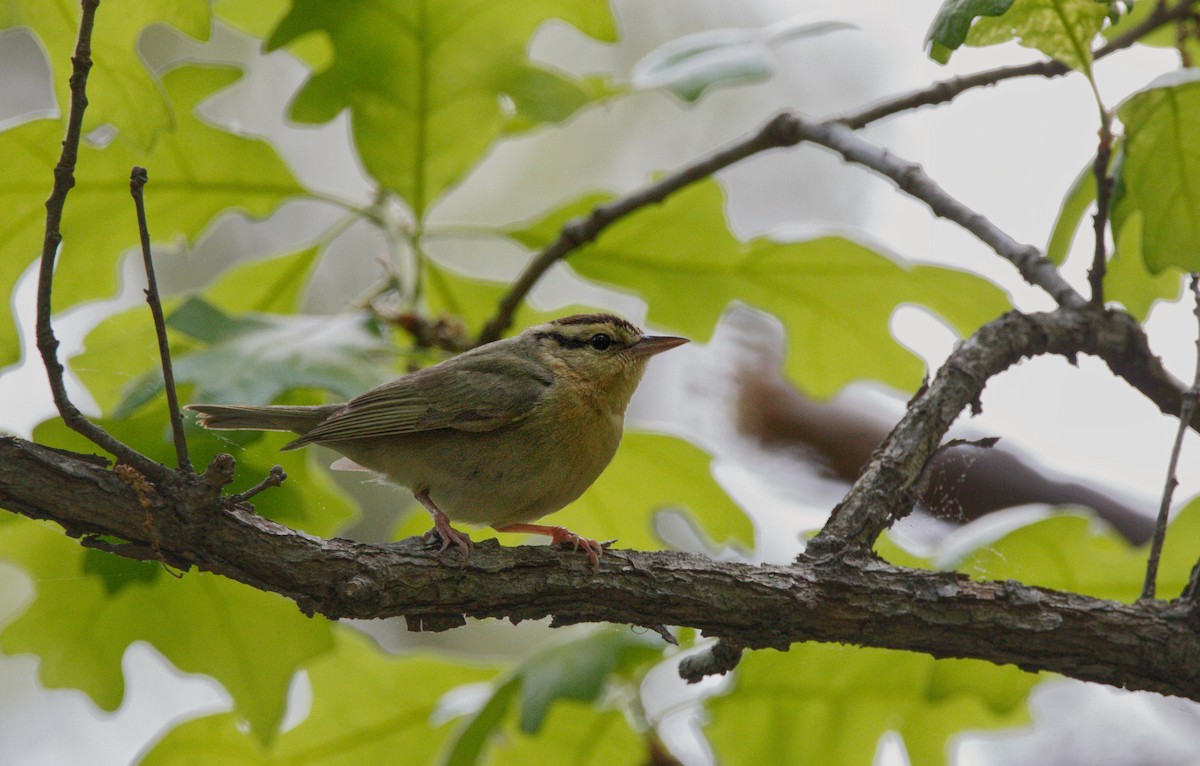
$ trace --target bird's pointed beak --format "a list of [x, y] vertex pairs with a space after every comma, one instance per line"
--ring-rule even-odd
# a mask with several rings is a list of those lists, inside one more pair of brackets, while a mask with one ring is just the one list
[[672, 336], [643, 336], [638, 342], [631, 347], [631, 351], [637, 356], [652, 356], [690, 342], [687, 338]]

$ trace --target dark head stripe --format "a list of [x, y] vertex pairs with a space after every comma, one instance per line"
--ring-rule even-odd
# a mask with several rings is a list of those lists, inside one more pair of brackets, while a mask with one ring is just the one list
[[575, 315], [552, 320], [549, 324], [562, 326], [592, 324], [610, 324], [620, 328], [632, 334], [640, 335], [641, 331], [634, 325], [628, 321], [614, 315], [602, 313]]

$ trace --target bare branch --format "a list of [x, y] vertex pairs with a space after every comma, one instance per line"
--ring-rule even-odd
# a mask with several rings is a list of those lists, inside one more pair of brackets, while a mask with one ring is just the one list
[[792, 113], [778, 118], [797, 140], [804, 140], [824, 146], [840, 154], [847, 160], [867, 167], [893, 180], [901, 190], [925, 203], [934, 214], [958, 224], [990, 247], [998, 254], [1015, 265], [1028, 283], [1043, 288], [1063, 307], [1081, 308], [1087, 303], [1061, 275], [1055, 265], [1044, 257], [1036, 247], [1019, 243], [981, 214], [967, 207], [942, 189], [916, 164], [903, 161], [888, 151], [868, 142], [843, 124], [810, 121]]
[[69, 399], [64, 382], [64, 369], [57, 355], [59, 344], [51, 325], [53, 276], [56, 256], [62, 238], [60, 227], [67, 195], [75, 183], [74, 170], [77, 163], [83, 116], [87, 105], [86, 84], [91, 67], [91, 36], [99, 0], [83, 0], [80, 29], [72, 62], [73, 70], [70, 79], [71, 101], [66, 132], [59, 161], [54, 169], [54, 186], [46, 203], [47, 215], [38, 280], [36, 331], [37, 345], [45, 367], [55, 405], [67, 425], [119, 459], [157, 480], [166, 480], [170, 474], [168, 469], [126, 445], [86, 418]]
[[177, 467], [182, 471], [192, 473], [193, 469], [189, 458], [182, 417], [177, 395], [164, 316], [154, 270], [144, 202], [144, 187], [148, 180], [148, 173], [143, 167], [133, 167], [130, 182], [131, 195], [134, 199], [144, 264], [147, 280], [146, 298], [151, 310], [155, 328], [174, 443], [177, 459]]
[[1157, 361], [1143, 346], [1144, 334], [1135, 321], [1122, 313], [1062, 308], [1050, 314], [1009, 313], [981, 327], [952, 353], [929, 386], [911, 401], [903, 417], [877, 450], [875, 455], [844, 499], [838, 504], [822, 531], [808, 543], [808, 553], [819, 556], [869, 549], [881, 531], [890, 525], [897, 510], [911, 506], [908, 500], [946, 433], [962, 410], [978, 400], [988, 379], [1024, 358], [1051, 352], [1072, 358], [1080, 352], [1101, 356], [1113, 367], [1146, 367]]
[[754, 133], [727, 146], [635, 192], [595, 208], [588, 216], [572, 220], [565, 225], [556, 240], [544, 249], [530, 262], [502, 300], [496, 315], [483, 327], [476, 344], [482, 344], [498, 339], [511, 324], [514, 313], [526, 295], [549, 268], [583, 245], [594, 240], [610, 225], [646, 206], [660, 203], [676, 192], [748, 157], [770, 149], [793, 145], [799, 141], [782, 129], [787, 115], [780, 115], [766, 123]]
[[[1196, 342], [1197, 352], [1197, 365], [1192, 385], [1183, 395], [1179, 416], [1179, 423], [1169, 460], [1162, 498], [1148, 557], [1146, 576], [1141, 596], [1142, 600], [1155, 598], [1157, 575], [1162, 548], [1164, 543], [1169, 512], [1174, 492], [1178, 484], [1177, 471], [1184, 437], [1200, 399], [1200, 331]], [[1192, 273], [1190, 283], [1195, 301], [1194, 313], [1200, 326], [1200, 276]]]

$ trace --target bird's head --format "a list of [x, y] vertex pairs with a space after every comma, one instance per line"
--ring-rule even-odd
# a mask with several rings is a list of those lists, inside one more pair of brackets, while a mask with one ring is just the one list
[[614, 410], [623, 411], [638, 384], [650, 357], [688, 342], [686, 338], [671, 336], [648, 336], [632, 323], [610, 314], [585, 314], [564, 317], [528, 329], [522, 334], [536, 344], [537, 355], [554, 373], [556, 377], [587, 388], [590, 394], [610, 405]]

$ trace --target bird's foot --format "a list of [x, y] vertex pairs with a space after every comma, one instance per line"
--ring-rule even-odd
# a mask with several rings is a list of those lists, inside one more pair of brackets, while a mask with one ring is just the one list
[[574, 550], [583, 550], [590, 560], [594, 570], [599, 571], [599, 559], [603, 554], [606, 545], [591, 539], [582, 537], [564, 527], [532, 524], [513, 524], [494, 528], [498, 531], [505, 532], [520, 532], [550, 536], [552, 545], [570, 544]]
[[439, 539], [441, 543], [437, 553], [439, 557], [447, 550], [451, 543], [455, 543], [462, 552], [463, 557], [460, 566], [465, 567], [468, 563], [473, 546], [473, 542], [468, 535], [455, 529], [450, 525], [448, 517], [439, 509], [433, 503], [425, 492], [416, 493], [416, 499], [426, 507], [433, 517], [434, 527], [421, 538], [427, 544], [433, 544]]

